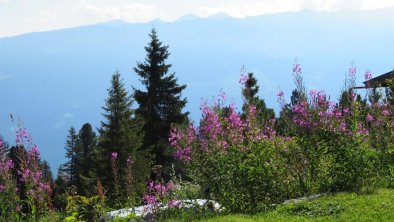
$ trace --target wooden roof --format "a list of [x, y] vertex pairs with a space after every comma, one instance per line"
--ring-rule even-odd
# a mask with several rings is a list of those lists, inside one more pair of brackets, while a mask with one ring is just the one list
[[388, 83], [387, 80], [394, 78], [394, 70], [392, 71], [391, 71], [376, 77], [369, 80], [363, 82], [365, 86], [354, 87], [354, 89], [370, 88], [387, 87], [388, 87]]

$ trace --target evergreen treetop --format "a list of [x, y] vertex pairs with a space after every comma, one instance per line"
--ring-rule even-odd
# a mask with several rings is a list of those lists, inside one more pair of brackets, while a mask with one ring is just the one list
[[246, 113], [247, 113], [250, 106], [250, 105], [254, 105], [256, 108], [257, 114], [256, 112], [257, 118], [262, 124], [263, 124], [272, 119], [275, 118], [275, 114], [273, 109], [270, 109], [266, 107], [265, 101], [258, 96], [259, 88], [257, 84], [257, 80], [254, 76], [253, 73], [248, 73], [246, 80], [244, 83], [244, 87], [242, 91], [242, 94], [244, 98], [244, 103], [242, 108], [243, 112], [243, 117], [245, 118]]
[[69, 177], [70, 183], [70, 185], [75, 185], [76, 187], [79, 180], [79, 173], [80, 168], [79, 166], [80, 162], [79, 160], [80, 152], [78, 144], [78, 136], [74, 127], [69, 128], [69, 135], [67, 136], [66, 145], [65, 143], [66, 158], [68, 158], [68, 162], [64, 165], [64, 169], [67, 173]]
[[186, 87], [186, 85], [178, 85], [177, 80], [174, 73], [168, 74], [171, 64], [165, 63], [170, 54], [167, 45], [163, 45], [157, 36], [156, 30], [153, 28], [149, 35], [150, 41], [145, 48], [147, 54], [144, 63], [138, 62], [134, 70], [141, 78], [140, 80], [145, 87], [146, 91], [134, 89], [134, 98], [140, 106], [136, 109], [136, 114], [142, 117], [144, 121], [144, 130], [145, 134], [144, 143], [144, 147], [152, 147], [155, 155], [155, 164], [169, 167], [172, 160], [169, 153], [168, 138], [171, 124], [181, 124], [188, 120], [188, 112], [183, 113], [182, 110], [185, 107], [187, 100], [181, 98], [181, 93]]

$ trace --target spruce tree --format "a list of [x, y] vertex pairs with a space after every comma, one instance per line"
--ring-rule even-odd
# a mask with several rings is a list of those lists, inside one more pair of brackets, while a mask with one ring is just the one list
[[67, 191], [69, 179], [69, 175], [66, 169], [65, 168], [65, 164], [61, 164], [58, 169], [56, 180], [55, 179], [53, 189], [52, 196], [53, 204], [54, 208], [55, 208], [60, 211], [64, 211], [66, 209], [67, 203]]
[[148, 155], [141, 149], [143, 137], [142, 124], [139, 119], [135, 116], [134, 112], [131, 107], [132, 105], [132, 99], [126, 91], [119, 72], [116, 71], [112, 76], [111, 86], [108, 90], [108, 96], [105, 102], [104, 111], [103, 115], [105, 120], [101, 122], [101, 126], [99, 130], [99, 140], [97, 148], [93, 155], [96, 163], [96, 173], [99, 179], [105, 187], [109, 189], [109, 194], [114, 198], [119, 198], [120, 194], [115, 192], [114, 176], [112, 172], [111, 163], [111, 153], [117, 152], [117, 162], [120, 170], [119, 175], [122, 189], [125, 182], [125, 172], [128, 158], [134, 161], [133, 173], [135, 181], [133, 181], [136, 192], [141, 192], [149, 173], [151, 162]]
[[185, 107], [187, 100], [181, 98], [181, 93], [186, 87], [186, 85], [178, 85], [175, 73], [169, 74], [169, 70], [172, 64], [167, 64], [166, 61], [170, 55], [167, 45], [163, 45], [159, 39], [154, 28], [149, 35], [150, 41], [145, 48], [147, 54], [144, 63], [138, 62], [134, 70], [141, 78], [141, 82], [145, 87], [146, 91], [134, 89], [134, 97], [140, 106], [135, 112], [142, 117], [144, 121], [143, 129], [145, 133], [144, 142], [144, 147], [151, 147], [155, 156], [155, 165], [160, 165], [164, 167], [164, 173], [166, 173], [172, 163], [172, 159], [168, 142], [168, 137], [171, 124], [180, 124], [185, 123], [188, 119], [188, 112], [182, 112], [182, 109]]
[[293, 119], [294, 115], [292, 110], [294, 106], [298, 105], [301, 102], [306, 101], [306, 98], [302, 92], [298, 89], [293, 89], [292, 94], [290, 99], [290, 103], [283, 104], [283, 106], [279, 114], [279, 118], [276, 119], [276, 122], [275, 129], [278, 134], [284, 136], [295, 136], [297, 133], [297, 127], [293, 121]]
[[77, 186], [78, 187], [80, 180], [79, 181], [80, 165], [80, 152], [78, 142], [78, 136], [74, 127], [69, 128], [69, 134], [66, 141], [65, 147], [66, 153], [66, 158], [69, 160], [65, 163], [64, 168], [65, 172], [68, 174], [69, 180], [69, 185]]
[[89, 194], [92, 189], [97, 182], [93, 170], [94, 166], [93, 165], [93, 150], [96, 146], [97, 141], [96, 134], [93, 130], [91, 124], [85, 123], [81, 128], [78, 135], [80, 150], [81, 150], [80, 155], [81, 162], [80, 183], [80, 187], [77, 189], [80, 190], [81, 195], [85, 195]]
[[276, 117], [273, 109], [269, 109], [266, 105], [264, 100], [259, 98], [258, 94], [259, 90], [259, 86], [257, 84], [257, 80], [254, 76], [253, 73], [248, 73], [248, 77], [246, 81], [245, 82], [245, 86], [242, 91], [242, 94], [244, 98], [244, 103], [242, 108], [243, 112], [243, 116], [244, 118], [247, 112], [248, 114], [248, 110], [250, 106], [250, 105], [254, 105], [256, 108], [256, 113], [257, 119], [261, 124], [265, 124], [268, 121]]
[[45, 160], [41, 160], [43, 161], [39, 161], [39, 163], [42, 173], [42, 180], [48, 182], [50, 182], [50, 184], [53, 184], [54, 180], [53, 182], [53, 177], [49, 163]]

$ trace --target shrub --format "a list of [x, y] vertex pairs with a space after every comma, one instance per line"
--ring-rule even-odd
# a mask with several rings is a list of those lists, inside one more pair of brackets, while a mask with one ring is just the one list
[[67, 199], [67, 205], [66, 209], [68, 217], [67, 216], [66, 221], [100, 221], [103, 217], [105, 212], [104, 203], [104, 199], [98, 195], [87, 198], [89, 197], [77, 196], [69, 196]]
[[21, 220], [36, 220], [48, 213], [52, 205], [50, 197], [52, 190], [49, 182], [44, 181], [42, 171], [39, 163], [40, 159], [40, 153], [38, 147], [34, 144], [32, 144], [31, 136], [23, 126], [19, 123], [16, 138], [16, 146], [10, 149], [14, 152], [13, 154], [13, 159], [7, 157], [2, 149], [4, 148], [4, 142], [0, 140], [0, 210], [1, 208], [0, 217], [1, 219], [6, 221]]
[[273, 128], [273, 121], [263, 121], [266, 125], [259, 125], [260, 121], [256, 121], [256, 108], [251, 104], [244, 118], [237, 113], [234, 105], [224, 106], [225, 98], [224, 94], [211, 106], [204, 102], [201, 108], [203, 115], [198, 127], [192, 124], [185, 128], [181, 126], [172, 128], [169, 140], [174, 150], [174, 157], [184, 162], [188, 168], [189, 176], [200, 186], [205, 197], [217, 200], [227, 209], [233, 212], [252, 212], [264, 209], [287, 198], [318, 192], [337, 191], [361, 191], [373, 189], [377, 181], [383, 178], [392, 183], [394, 164], [393, 147], [394, 143], [392, 109], [388, 104], [376, 102], [368, 104], [352, 92], [355, 81], [355, 67], [350, 68], [348, 81], [339, 104], [329, 101], [324, 91], [311, 90], [308, 97], [303, 84], [300, 65], [296, 64], [293, 69], [297, 89], [293, 92], [292, 105], [285, 104], [282, 91], [278, 94], [279, 100], [292, 123], [291, 137], [278, 136]]
[[236, 112], [234, 106], [224, 107], [218, 102], [211, 107], [206, 104], [202, 105], [203, 117], [200, 125], [196, 128], [192, 125], [185, 129], [172, 128], [170, 142], [175, 149], [174, 157], [184, 161], [188, 164], [191, 176], [201, 187], [202, 191], [207, 198], [212, 198], [222, 204], [226, 209], [236, 212], [252, 212], [267, 208], [271, 203], [276, 203], [299, 193], [296, 177], [290, 173], [287, 156], [289, 149], [296, 145], [293, 140], [277, 136], [271, 126], [260, 128], [256, 119], [254, 106], [250, 106], [248, 117], [243, 120]]

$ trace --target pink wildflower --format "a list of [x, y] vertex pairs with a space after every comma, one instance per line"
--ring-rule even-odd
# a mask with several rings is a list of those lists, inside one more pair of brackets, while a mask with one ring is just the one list
[[385, 108], [382, 112], [383, 115], [385, 116], [389, 116], [390, 115], [390, 111], [386, 109]]
[[112, 152], [111, 157], [113, 160], [116, 160], [118, 156], [118, 153], [116, 152]]
[[181, 202], [180, 202], [177, 200], [174, 199], [168, 202], [168, 206], [169, 208], [176, 207], [180, 207]]
[[127, 159], [127, 166], [131, 166], [134, 162], [130, 157]]
[[241, 74], [241, 76], [239, 82], [240, 84], [245, 85], [246, 83], [249, 79], [248, 75], [244, 74]]
[[278, 99], [281, 98], [283, 98], [284, 94], [283, 90], [279, 90], [277, 94]]
[[368, 122], [372, 122], [374, 119], [372, 115], [368, 113], [366, 117], [366, 121]]
[[349, 76], [353, 78], [353, 76], [354, 78], [357, 72], [357, 70], [355, 66], [353, 66], [353, 63], [349, 69]]
[[150, 195], [146, 195], [142, 198], [144, 199], [144, 203], [147, 204], [155, 205], [157, 204], [157, 200], [156, 196]]
[[364, 75], [365, 80], [368, 80], [372, 78], [372, 72], [370, 70], [366, 70], [365, 74]]
[[293, 66], [293, 73], [296, 74], [300, 74], [301, 72], [301, 65], [297, 63], [296, 62]]

